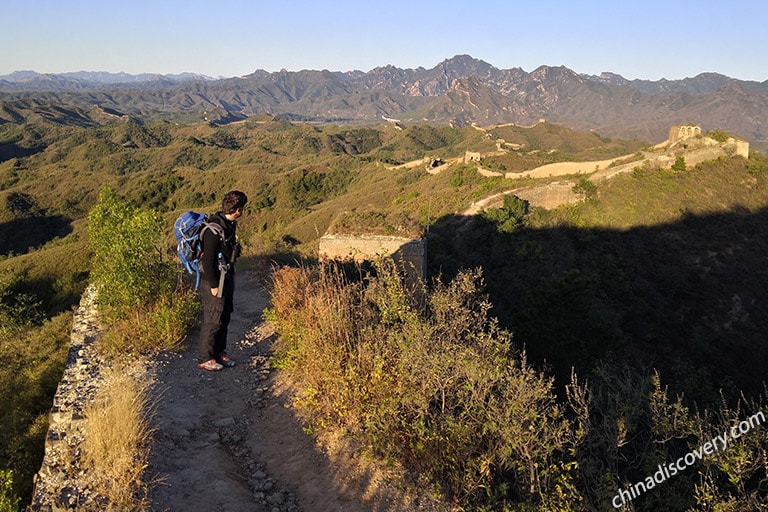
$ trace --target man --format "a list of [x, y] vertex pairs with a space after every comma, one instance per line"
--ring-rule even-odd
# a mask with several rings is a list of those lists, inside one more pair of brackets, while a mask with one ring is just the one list
[[214, 226], [205, 227], [202, 233], [201, 279], [200, 289], [203, 315], [203, 320], [200, 333], [198, 367], [208, 371], [215, 371], [234, 366], [235, 362], [227, 356], [226, 349], [228, 326], [233, 308], [235, 282], [234, 277], [234, 265], [241, 249], [236, 239], [237, 219], [242, 216], [248, 197], [241, 191], [230, 191], [223, 197], [221, 211], [210, 217], [208, 222], [220, 226], [220, 231]]

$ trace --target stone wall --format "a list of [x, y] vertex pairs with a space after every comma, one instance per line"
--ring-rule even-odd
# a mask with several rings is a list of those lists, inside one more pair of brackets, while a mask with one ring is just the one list
[[736, 154], [737, 155], [747, 159], [749, 158], [749, 142], [742, 140], [735, 140], [734, 143]]
[[544, 185], [515, 190], [514, 194], [521, 199], [528, 201], [531, 206], [540, 207], [547, 209], [553, 209], [566, 204], [574, 204], [583, 200], [583, 196], [573, 191], [575, 183], [568, 181], [556, 182]]
[[29, 510], [47, 512], [82, 509], [97, 510], [98, 498], [89, 486], [86, 476], [79, 464], [83, 434], [82, 428], [84, 408], [92, 402], [102, 378], [100, 369], [104, 367], [105, 362], [100, 359], [93, 346], [98, 334], [98, 326], [95, 302], [96, 291], [90, 286], [84, 293], [74, 317], [69, 350], [64, 372], [53, 400], [42, 465], [35, 478], [35, 485]]
[[482, 156], [480, 152], [465, 151], [464, 161], [464, 164], [468, 164], [474, 162], [478, 162], [480, 161]]
[[508, 172], [504, 175], [507, 179], [534, 178], [543, 178], [571, 174], [587, 174], [607, 168], [618, 159], [605, 159], [607, 160], [579, 162], [561, 162], [546, 164], [530, 170], [519, 172]]
[[698, 164], [726, 156], [741, 156], [745, 158], [749, 158], [749, 144], [745, 141], [738, 140], [731, 138], [725, 144], [706, 137], [689, 139], [687, 146], [668, 149], [662, 153], [649, 153], [644, 160], [609, 168], [594, 173], [588, 178], [593, 181], [598, 181], [611, 178], [619, 174], [632, 171], [637, 167], [670, 169], [678, 157], [683, 157], [688, 169]]

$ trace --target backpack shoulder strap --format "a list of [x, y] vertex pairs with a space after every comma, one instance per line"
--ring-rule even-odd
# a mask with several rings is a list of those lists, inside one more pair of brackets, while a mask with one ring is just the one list
[[219, 236], [222, 241], [224, 240], [224, 229], [219, 223], [208, 220], [203, 222], [203, 226], [200, 232], [200, 238], [202, 239], [203, 234], [206, 229], [210, 230], [215, 234]]

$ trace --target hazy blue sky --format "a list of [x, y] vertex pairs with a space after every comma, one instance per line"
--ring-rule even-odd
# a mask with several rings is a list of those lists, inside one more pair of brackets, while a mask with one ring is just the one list
[[714, 71], [736, 78], [763, 81], [768, 79], [768, 0], [695, 1], [569, 0], [468, 0], [464, 1], [386, 0], [323, 1], [259, 0], [0, 0], [0, 75], [23, 69], [51, 73], [83, 70], [136, 73], [169, 73], [192, 72], [215, 76], [241, 76], [262, 68], [268, 71], [308, 69], [342, 71], [370, 69], [389, 64], [402, 68], [431, 67], [457, 54], [468, 54], [500, 68], [520, 67], [529, 72], [541, 65], [563, 65], [581, 73], [617, 72], [627, 78], [677, 79]]

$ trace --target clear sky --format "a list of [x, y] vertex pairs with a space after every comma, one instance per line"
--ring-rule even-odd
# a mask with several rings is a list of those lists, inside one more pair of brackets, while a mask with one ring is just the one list
[[390, 64], [402, 68], [431, 67], [457, 54], [468, 54], [500, 68], [520, 67], [529, 72], [541, 65], [566, 66], [579, 73], [598, 74], [607, 70], [631, 79], [679, 79], [705, 72], [716, 72], [744, 80], [768, 81], [768, 0], [647, 0], [527, 0], [357, 0], [351, 1], [255, 0], [0, 0], [0, 76], [20, 69], [48, 73], [88, 71], [171, 74], [189, 72], [228, 77], [246, 75], [260, 68], [269, 71], [310, 69], [339, 71], [368, 70]]

